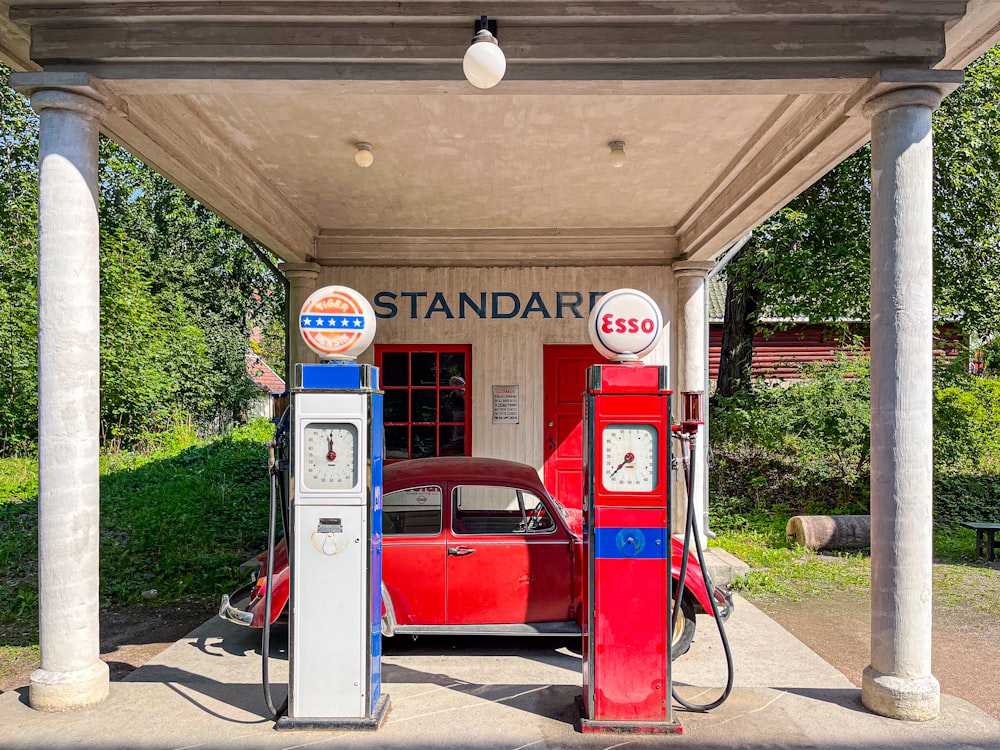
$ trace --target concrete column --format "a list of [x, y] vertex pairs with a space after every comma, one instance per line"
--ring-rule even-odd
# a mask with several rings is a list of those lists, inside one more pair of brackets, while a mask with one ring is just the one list
[[938, 681], [931, 675], [932, 605], [932, 144], [931, 114], [943, 97], [934, 87], [901, 88], [868, 101], [864, 110], [872, 119], [871, 273], [871, 452], [872, 578], [871, 663], [863, 672], [862, 699], [867, 708], [886, 717], [914, 720], [933, 719], [939, 714], [940, 693]]
[[57, 711], [103, 702], [109, 692], [109, 672], [99, 653], [99, 320], [98, 126], [105, 108], [91, 87], [50, 88], [43, 85], [30, 88], [31, 105], [40, 115], [39, 158], [38, 368], [39, 392], [39, 629], [41, 667], [30, 676], [30, 705], [38, 710]]
[[288, 387], [293, 387], [297, 384], [293, 381], [296, 363], [316, 363], [319, 359], [305, 343], [299, 331], [298, 323], [300, 310], [305, 301], [317, 288], [317, 282], [320, 269], [319, 264], [309, 262], [307, 263], [283, 263], [278, 267], [289, 281], [288, 321], [290, 348], [289, 356], [290, 360], [286, 367]]
[[[706, 395], [706, 423], [697, 435], [694, 467], [695, 490], [693, 499], [696, 517], [702, 534], [702, 545], [708, 545], [704, 533], [707, 529], [708, 503], [708, 425], [707, 421], [708, 355], [709, 336], [707, 308], [708, 299], [707, 276], [714, 266], [714, 262], [680, 261], [672, 265], [677, 287], [676, 334], [677, 342], [675, 415], [681, 417], [681, 393], [685, 391], [703, 391]], [[674, 530], [683, 530], [687, 503], [675, 502], [672, 522]], [[684, 497], [685, 493], [681, 490], [674, 497]]]

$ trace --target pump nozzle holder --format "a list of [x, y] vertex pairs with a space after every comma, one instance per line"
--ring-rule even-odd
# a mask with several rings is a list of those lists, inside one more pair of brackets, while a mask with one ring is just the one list
[[704, 391], [685, 391], [681, 393], [683, 399], [681, 424], [683, 432], [690, 434], [696, 433], [699, 426], [704, 424], [704, 414], [703, 410], [704, 396]]

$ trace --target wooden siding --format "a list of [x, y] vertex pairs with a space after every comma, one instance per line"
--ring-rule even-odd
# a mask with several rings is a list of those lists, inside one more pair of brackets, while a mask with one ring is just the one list
[[[776, 332], [769, 336], [758, 334], [754, 340], [754, 353], [752, 371], [753, 377], [788, 380], [799, 379], [801, 365], [833, 360], [838, 352], [845, 349], [843, 339], [840, 334], [821, 324], [799, 324], [787, 330]], [[955, 327], [946, 327], [935, 338], [935, 356], [955, 357], [964, 338]], [[717, 379], [721, 352], [723, 325], [714, 323], [710, 325], [709, 375], [711, 382]], [[866, 330], [859, 326], [856, 331], [863, 334]], [[867, 337], [864, 344], [867, 351]]]
[[[362, 292], [383, 315], [388, 308], [376, 304], [393, 300], [376, 296], [382, 291], [396, 294], [397, 315], [377, 320], [376, 344], [471, 344], [474, 372], [471, 393], [473, 455], [522, 461], [538, 469], [543, 465], [543, 344], [588, 343], [589, 292], [604, 292], [623, 287], [633, 287], [649, 293], [660, 305], [666, 324], [664, 339], [646, 361], [651, 364], [668, 364], [674, 299], [673, 275], [669, 267], [655, 268], [602, 267], [486, 268], [403, 268], [323, 267], [318, 284], [343, 284]], [[467, 304], [463, 311], [467, 317], [459, 318], [458, 300], [460, 291], [477, 301], [482, 293], [499, 292], [516, 294], [521, 304], [520, 316], [506, 319], [479, 318]], [[492, 385], [520, 385], [520, 424], [492, 424]], [[555, 303], [556, 292], [579, 293], [584, 297], [576, 318], [568, 306], [561, 310], [563, 317], [556, 317]], [[545, 319], [538, 308], [521, 318], [533, 292], [537, 292], [550, 317]], [[449, 318], [440, 307], [429, 313], [435, 292], [441, 292], [453, 317]], [[400, 297], [403, 291], [428, 293], [426, 297]], [[361, 360], [373, 362], [373, 346]]]

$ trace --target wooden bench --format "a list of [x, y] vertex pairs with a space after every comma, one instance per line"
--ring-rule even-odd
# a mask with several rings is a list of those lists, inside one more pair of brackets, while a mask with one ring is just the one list
[[1000, 524], [996, 523], [973, 522], [963, 521], [961, 525], [976, 531], [976, 553], [977, 557], [985, 553], [988, 562], [993, 562], [996, 558], [996, 534], [1000, 529]]

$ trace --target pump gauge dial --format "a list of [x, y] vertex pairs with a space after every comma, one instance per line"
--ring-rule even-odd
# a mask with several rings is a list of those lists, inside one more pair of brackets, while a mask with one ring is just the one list
[[602, 482], [605, 489], [610, 492], [652, 492], [657, 486], [658, 433], [655, 426], [646, 424], [611, 424], [604, 428], [602, 436]]
[[304, 431], [302, 469], [304, 486], [309, 489], [320, 490], [348, 490], [354, 488], [358, 481], [358, 431], [355, 425], [347, 423], [316, 423], [306, 424]]

